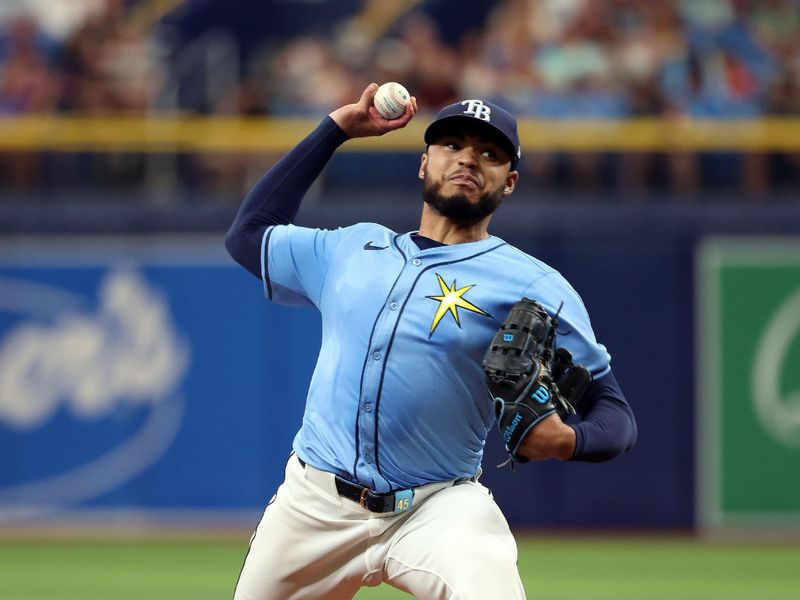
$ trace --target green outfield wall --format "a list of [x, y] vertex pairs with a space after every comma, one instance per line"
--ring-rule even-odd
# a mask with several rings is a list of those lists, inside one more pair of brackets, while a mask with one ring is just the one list
[[700, 386], [698, 393], [699, 506], [698, 515], [706, 527], [732, 526], [800, 528], [800, 239], [778, 238], [713, 238], [700, 245], [698, 265], [698, 379]]

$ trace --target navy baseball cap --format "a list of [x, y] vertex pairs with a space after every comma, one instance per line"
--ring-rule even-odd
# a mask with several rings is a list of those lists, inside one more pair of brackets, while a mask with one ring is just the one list
[[510, 113], [493, 103], [485, 100], [471, 99], [454, 103], [443, 108], [427, 128], [424, 135], [424, 141], [428, 144], [432, 144], [441, 136], [466, 125], [484, 127], [505, 147], [511, 157], [511, 169], [515, 170], [521, 157], [521, 151], [516, 120]]

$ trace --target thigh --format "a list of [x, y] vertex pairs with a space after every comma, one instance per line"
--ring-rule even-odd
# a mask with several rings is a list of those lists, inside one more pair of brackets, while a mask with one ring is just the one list
[[418, 507], [396, 532], [387, 553], [385, 579], [388, 583], [420, 598], [433, 599], [467, 599], [484, 600], [488, 598], [521, 599], [525, 597], [517, 567], [517, 552], [516, 543], [505, 519], [488, 490], [479, 483], [465, 482], [434, 494]]
[[363, 554], [367, 546], [367, 526], [362, 522], [350, 518], [342, 508], [341, 501], [323, 493], [305, 480], [304, 471], [293, 456], [287, 466], [286, 479], [265, 510], [251, 541], [234, 594], [235, 600], [294, 600], [328, 598], [334, 600], [351, 598], [362, 584], [364, 576]]

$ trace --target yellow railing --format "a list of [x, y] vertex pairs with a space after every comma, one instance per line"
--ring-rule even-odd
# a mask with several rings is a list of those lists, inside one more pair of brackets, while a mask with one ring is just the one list
[[[44, 116], [0, 117], [0, 151], [168, 152], [213, 153], [217, 152], [248, 153], [285, 152], [315, 127], [319, 119], [293, 119], [185, 116], [125, 117]], [[705, 151], [800, 151], [800, 118], [770, 118], [761, 120], [722, 121], [697, 120], [635, 119], [616, 121], [574, 120], [554, 121], [522, 119], [519, 123], [523, 152], [542, 151], [614, 151], [619, 152], [684, 150]], [[349, 151], [420, 152], [424, 150], [423, 131], [431, 115], [419, 115], [408, 127], [379, 138], [351, 140], [343, 147]]]

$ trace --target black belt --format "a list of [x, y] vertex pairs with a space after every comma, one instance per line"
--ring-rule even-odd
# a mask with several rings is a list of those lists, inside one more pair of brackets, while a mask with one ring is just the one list
[[[374, 513], [403, 512], [411, 507], [411, 503], [414, 493], [413, 489], [400, 490], [390, 493], [382, 494], [373, 492], [368, 488], [349, 481], [335, 474], [336, 489], [339, 495], [357, 503], [362, 507]], [[307, 464], [297, 455], [298, 462], [305, 468]]]

